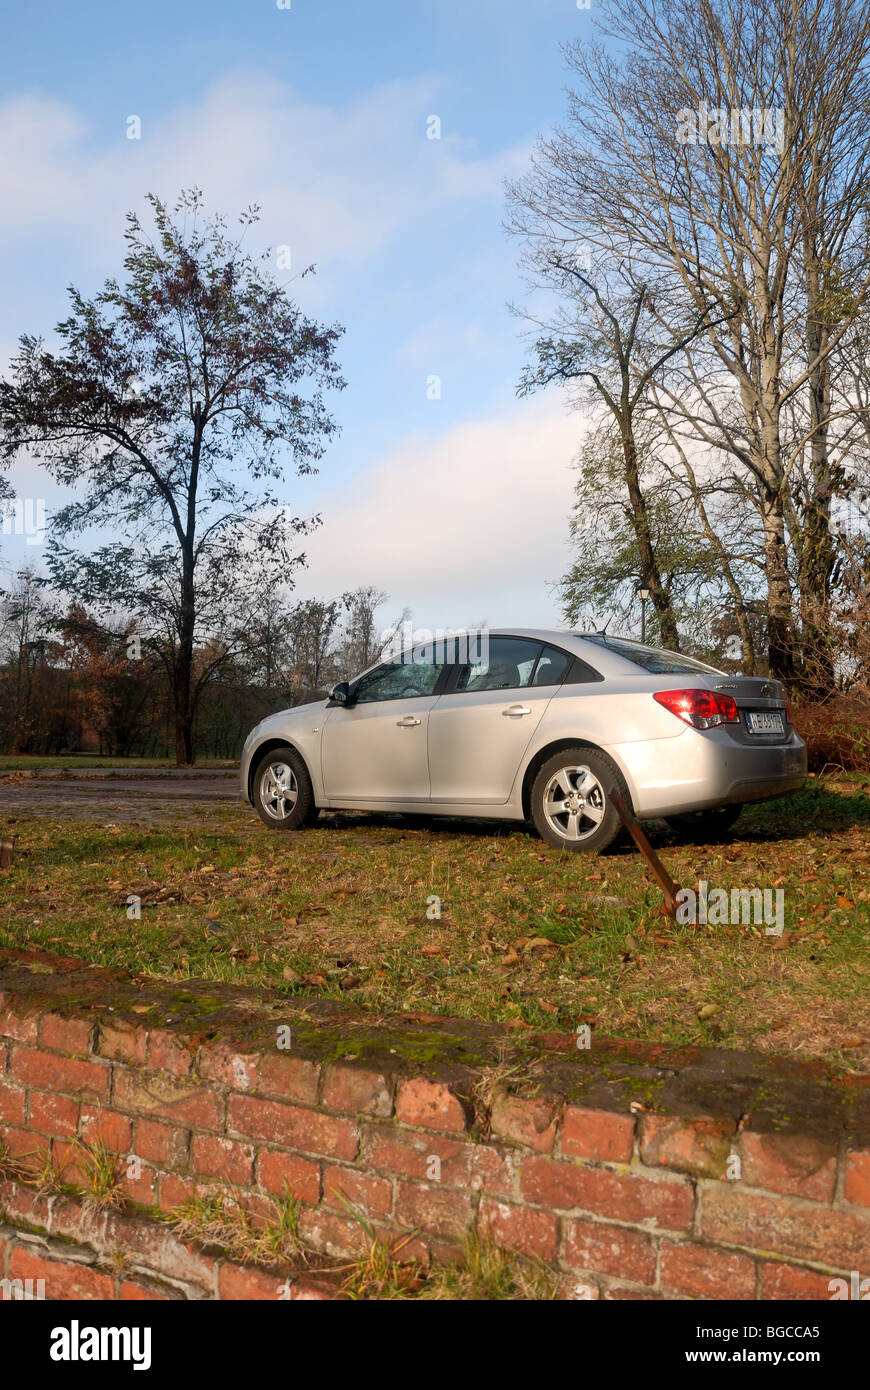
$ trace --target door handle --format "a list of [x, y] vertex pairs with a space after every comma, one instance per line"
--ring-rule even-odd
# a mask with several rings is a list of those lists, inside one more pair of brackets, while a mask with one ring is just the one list
[[408, 728], [421, 725], [421, 720], [413, 715], [408, 715], [397, 722], [397, 726]]
[[509, 717], [520, 717], [532, 713], [530, 706], [515, 704], [502, 711], [503, 715]]

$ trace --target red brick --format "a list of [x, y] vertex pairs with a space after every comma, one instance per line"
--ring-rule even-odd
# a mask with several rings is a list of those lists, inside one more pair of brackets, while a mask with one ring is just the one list
[[[513, 1167], [512, 1154], [491, 1145], [477, 1144], [433, 1134], [420, 1134], [384, 1126], [365, 1127], [363, 1149], [366, 1165], [390, 1174], [425, 1182], [439, 1181], [443, 1186], [468, 1188], [510, 1197], [513, 1189]], [[431, 1161], [436, 1157], [440, 1164], [440, 1179]]]
[[25, 1123], [25, 1106], [26, 1090], [10, 1083], [3, 1079], [3, 1083], [0, 1087], [0, 1123], [20, 1125]]
[[655, 1253], [652, 1241], [643, 1233], [597, 1222], [569, 1219], [566, 1223], [566, 1242], [565, 1261], [571, 1267], [604, 1273], [641, 1284], [653, 1285], [655, 1277]]
[[651, 1290], [638, 1289], [625, 1286], [611, 1286], [605, 1296], [606, 1300], [613, 1301], [660, 1301], [661, 1295]]
[[9, 1007], [0, 1006], [0, 1035], [25, 1043], [36, 1044], [38, 1036], [38, 1016], [34, 1014], [16, 1013]]
[[492, 1133], [498, 1138], [529, 1147], [541, 1153], [551, 1153], [555, 1139], [558, 1104], [551, 1099], [526, 1099], [506, 1094], [496, 1097], [492, 1110]]
[[38, 1146], [38, 1139], [25, 1129], [12, 1125], [0, 1124], [0, 1139], [5, 1144], [13, 1158], [20, 1160], [26, 1159], [31, 1160], [35, 1157]]
[[864, 1151], [846, 1153], [845, 1166], [845, 1173], [844, 1194], [847, 1201], [856, 1205], [870, 1206], [870, 1152]]
[[0, 1203], [5, 1213], [6, 1220], [11, 1224], [24, 1225], [46, 1230], [50, 1224], [52, 1215], [52, 1205], [57, 1205], [57, 1199], [50, 1194], [41, 1194], [21, 1184], [6, 1180], [0, 1183]]
[[[290, 1052], [276, 1050], [273, 1054], [261, 1054], [257, 1070], [256, 1087], [258, 1095], [277, 1100], [298, 1101], [307, 1105], [314, 1105], [317, 1101], [320, 1072], [320, 1065], [306, 1059], [293, 1056]], [[245, 1089], [236, 1085], [234, 1089]]]
[[78, 1102], [64, 1097], [33, 1091], [30, 1098], [30, 1128], [40, 1133], [69, 1137], [75, 1135], [77, 1131], [80, 1107]]
[[13, 1251], [9, 1263], [8, 1277], [41, 1279], [45, 1280], [45, 1296], [47, 1300], [65, 1301], [96, 1300], [112, 1300], [114, 1292], [114, 1279], [89, 1265], [65, 1260], [45, 1258], [19, 1244]]
[[358, 1256], [369, 1247], [369, 1238], [358, 1222], [350, 1217], [344, 1217], [319, 1207], [303, 1206], [299, 1212], [299, 1233], [302, 1240], [320, 1253], [339, 1256]]
[[131, 1217], [110, 1212], [106, 1217], [102, 1243], [106, 1250], [122, 1250], [130, 1256], [132, 1263], [157, 1271], [168, 1280], [175, 1279], [194, 1285], [211, 1293], [214, 1288], [216, 1273], [216, 1260], [195, 1248], [193, 1243], [178, 1238], [162, 1224], [148, 1218]]
[[64, 1182], [87, 1189], [90, 1181], [92, 1166], [88, 1159], [87, 1151], [78, 1143], [71, 1143], [61, 1139], [55, 1139], [52, 1144], [51, 1157]]
[[294, 1278], [290, 1284], [290, 1301], [336, 1301], [340, 1296], [339, 1292], [332, 1287], [302, 1278]]
[[691, 1185], [682, 1179], [657, 1179], [641, 1176], [626, 1176], [606, 1170], [529, 1155], [521, 1161], [521, 1192], [525, 1200], [552, 1208], [582, 1210], [628, 1222], [639, 1223], [650, 1220], [667, 1229], [682, 1230], [689, 1228], [693, 1219], [694, 1197]]
[[187, 1167], [190, 1133], [187, 1129], [141, 1118], [136, 1121], [135, 1136], [135, 1151], [141, 1158], [162, 1166]]
[[323, 1178], [323, 1200], [325, 1205], [344, 1210], [339, 1194], [365, 1215], [376, 1217], [387, 1217], [392, 1210], [393, 1200], [392, 1184], [389, 1180], [356, 1170], [333, 1165], [324, 1165]]
[[773, 1252], [804, 1261], [811, 1261], [842, 1268], [860, 1268], [865, 1264], [870, 1243], [870, 1221], [863, 1217], [822, 1206], [805, 1205], [792, 1199], [739, 1192], [736, 1184], [722, 1185], [705, 1183], [702, 1197], [700, 1230], [703, 1235], [716, 1242]]
[[180, 1076], [186, 1076], [191, 1072], [193, 1063], [193, 1050], [177, 1035], [166, 1030], [154, 1029], [148, 1035], [147, 1059], [149, 1067], [161, 1071], [167, 1071]]
[[209, 1042], [200, 1049], [198, 1068], [200, 1077], [206, 1081], [213, 1081], [221, 1086], [249, 1093], [256, 1087], [258, 1077], [259, 1053], [242, 1052], [222, 1042]]
[[124, 1281], [121, 1285], [119, 1295], [121, 1301], [172, 1301], [172, 1296], [169, 1292], [165, 1292], [152, 1285], [148, 1285], [134, 1281]]
[[224, 1104], [222, 1096], [218, 1093], [167, 1073], [134, 1070], [118, 1067], [115, 1073], [114, 1100], [116, 1107], [124, 1111], [140, 1111], [149, 1116], [173, 1120], [183, 1125], [200, 1129], [219, 1130], [223, 1128]]
[[42, 1016], [39, 1025], [39, 1041], [42, 1047], [58, 1051], [85, 1056], [90, 1052], [94, 1026], [93, 1022], [77, 1018], [66, 1018], [58, 1014], [48, 1013]]
[[836, 1148], [809, 1137], [756, 1133], [745, 1130], [740, 1139], [741, 1179], [746, 1185], [829, 1203], [833, 1200], [836, 1181]]
[[253, 1181], [253, 1146], [213, 1136], [193, 1134], [192, 1143], [192, 1168], [196, 1174], [217, 1176], [226, 1183], [247, 1186]]
[[700, 1246], [687, 1242], [680, 1244], [663, 1242], [661, 1252], [660, 1281], [663, 1288], [691, 1297], [710, 1300], [739, 1299], [755, 1299], [755, 1263], [751, 1257]]
[[101, 1242], [105, 1214], [103, 1210], [76, 1199], [54, 1197], [50, 1215], [51, 1230], [53, 1235], [80, 1246], [88, 1246], [101, 1251], [105, 1248]]
[[642, 1117], [640, 1151], [643, 1162], [650, 1165], [665, 1166], [679, 1172], [700, 1176], [720, 1178], [724, 1176], [736, 1128], [735, 1121], [702, 1118], [692, 1119], [669, 1116], [647, 1115]]
[[761, 1290], [760, 1295], [761, 1299], [786, 1301], [795, 1300], [830, 1300], [833, 1295], [828, 1283], [839, 1276], [820, 1273], [788, 1264], [764, 1260], [761, 1265]]
[[113, 1060], [142, 1065], [146, 1061], [148, 1035], [145, 1026], [132, 1024], [119, 1019], [111, 1022], [102, 1021], [100, 1026], [98, 1044], [99, 1055]]
[[413, 1184], [400, 1181], [396, 1184], [395, 1221], [401, 1225], [421, 1228], [425, 1233], [445, 1236], [457, 1239], [473, 1220], [474, 1204], [471, 1196], [455, 1190], [445, 1189], [432, 1185]]
[[170, 1173], [160, 1173], [158, 1177], [158, 1199], [157, 1204], [163, 1211], [173, 1211], [196, 1196], [198, 1189], [196, 1182], [191, 1178]]
[[95, 1143], [101, 1141], [111, 1150], [120, 1154], [130, 1153], [132, 1142], [132, 1124], [129, 1118], [114, 1111], [84, 1107], [81, 1114], [80, 1136], [86, 1143]]
[[98, 1062], [72, 1059], [33, 1049], [17, 1046], [12, 1053], [12, 1076], [25, 1084], [53, 1092], [74, 1094], [82, 1098], [107, 1099], [109, 1088], [109, 1067]]
[[383, 1074], [350, 1067], [335, 1065], [326, 1070], [322, 1101], [325, 1106], [351, 1114], [365, 1113], [383, 1117], [391, 1116], [393, 1110], [392, 1089], [390, 1082]]
[[261, 1150], [257, 1162], [257, 1177], [259, 1185], [271, 1193], [281, 1196], [287, 1193], [299, 1201], [315, 1204], [320, 1200], [320, 1164], [293, 1154]]
[[136, 1167], [123, 1160], [118, 1165], [118, 1186], [128, 1200], [142, 1206], [153, 1206], [157, 1204], [157, 1171], [141, 1162], [138, 1166], [138, 1176]]
[[316, 1111], [240, 1095], [232, 1095], [229, 1100], [229, 1114], [228, 1127], [239, 1135], [286, 1147], [346, 1160], [355, 1158], [358, 1147], [358, 1129], [353, 1121], [339, 1117], [323, 1115]]
[[497, 1245], [529, 1256], [546, 1260], [555, 1259], [558, 1249], [559, 1231], [558, 1218], [550, 1212], [538, 1211], [520, 1205], [503, 1203], [484, 1197], [480, 1204], [478, 1223], [481, 1229], [489, 1232]]
[[218, 1277], [218, 1288], [219, 1298], [223, 1300], [277, 1300], [282, 1298], [282, 1289], [286, 1287], [286, 1280], [283, 1275], [267, 1272], [256, 1268], [243, 1266], [227, 1261], [221, 1266]]
[[450, 1086], [420, 1077], [403, 1081], [399, 1086], [396, 1104], [396, 1118], [405, 1124], [452, 1132], [465, 1132], [468, 1127], [466, 1111], [461, 1100]]
[[560, 1135], [561, 1152], [563, 1156], [618, 1163], [628, 1163], [631, 1159], [633, 1151], [635, 1120], [633, 1116], [593, 1110], [570, 1104], [565, 1110]]

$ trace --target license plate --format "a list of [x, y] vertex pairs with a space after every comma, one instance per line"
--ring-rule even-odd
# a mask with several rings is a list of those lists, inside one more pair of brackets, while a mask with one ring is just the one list
[[747, 717], [748, 728], [751, 733], [762, 734], [783, 734], [785, 726], [782, 713], [778, 711], [770, 712], [748, 712]]

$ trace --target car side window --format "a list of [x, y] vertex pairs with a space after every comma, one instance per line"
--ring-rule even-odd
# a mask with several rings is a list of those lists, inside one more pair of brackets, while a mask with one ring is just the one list
[[456, 687], [457, 691], [471, 693], [488, 690], [523, 688], [529, 683], [541, 650], [541, 644], [529, 639], [496, 636], [490, 637], [481, 660], [473, 665], [462, 667]]
[[390, 662], [361, 677], [354, 688], [355, 704], [425, 696], [433, 694], [443, 667], [430, 661], [407, 660]]
[[546, 646], [542, 650], [533, 674], [532, 686], [543, 686], [558, 685], [562, 683], [574, 658], [562, 650]]

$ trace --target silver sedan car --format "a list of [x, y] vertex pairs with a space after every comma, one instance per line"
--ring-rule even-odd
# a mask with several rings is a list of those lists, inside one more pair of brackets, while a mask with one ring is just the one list
[[715, 833], [729, 830], [744, 803], [776, 797], [801, 787], [807, 771], [806, 746], [795, 731], [786, 691], [776, 679], [733, 676], [681, 655], [612, 636], [541, 630], [490, 631], [476, 649], [457, 638], [408, 651], [334, 687], [329, 698], [283, 711], [260, 722], [246, 740], [241, 761], [242, 793], [269, 827], [296, 830], [326, 808], [531, 821], [544, 840], [565, 850], [597, 852], [607, 848], [622, 826], [611, 796], [615, 789], [640, 820], [661, 817], [676, 828]]

